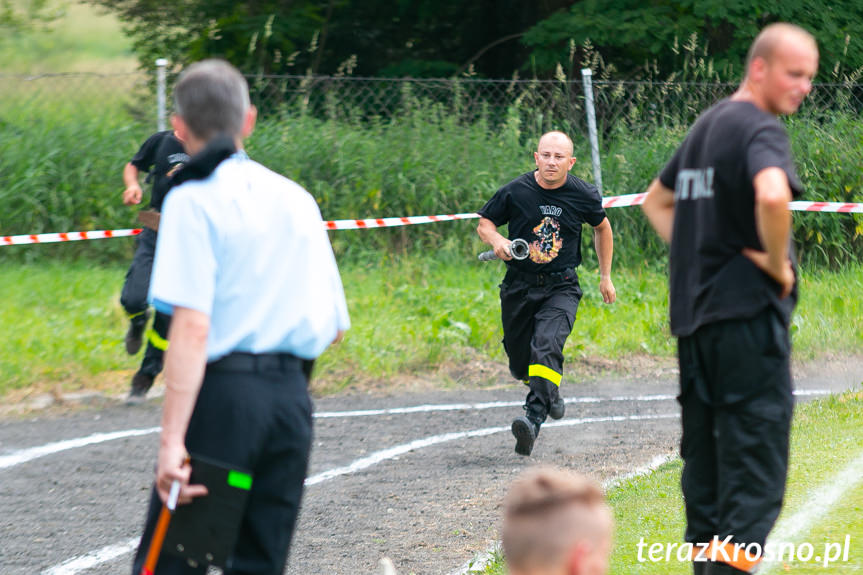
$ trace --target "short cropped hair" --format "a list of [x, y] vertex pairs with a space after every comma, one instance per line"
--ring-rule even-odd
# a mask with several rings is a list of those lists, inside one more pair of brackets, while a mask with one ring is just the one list
[[779, 22], [771, 24], [763, 28], [752, 43], [748, 51], [745, 65], [745, 69], [747, 73], [754, 59], [760, 58], [769, 62], [772, 58], [775, 51], [781, 39], [788, 37], [790, 35], [802, 40], [811, 42], [813, 46], [817, 46], [815, 38], [808, 31], [794, 24], [784, 23]]
[[566, 560], [568, 552], [581, 541], [587, 541], [591, 546], [599, 544], [602, 539], [608, 536], [608, 519], [603, 518], [610, 513], [602, 491], [597, 483], [577, 473], [546, 467], [539, 467], [524, 473], [513, 483], [504, 501], [504, 519], [502, 531], [502, 541], [505, 558], [511, 569], [528, 570], [554, 567]]
[[192, 134], [201, 139], [207, 141], [218, 135], [236, 137], [242, 134], [246, 114], [250, 105], [248, 85], [245, 79], [235, 67], [223, 60], [209, 59], [192, 64], [181, 73], [174, 88], [175, 113], [185, 122]]

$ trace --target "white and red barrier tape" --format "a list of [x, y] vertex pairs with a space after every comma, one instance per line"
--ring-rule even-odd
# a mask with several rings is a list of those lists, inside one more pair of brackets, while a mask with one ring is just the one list
[[[391, 227], [459, 220], [475, 219], [479, 217], [476, 213], [462, 213], [458, 214], [338, 220], [325, 221], [324, 225], [327, 230], [365, 229]], [[0, 246], [77, 241], [84, 240], [134, 236], [140, 233], [142, 229], [128, 229], [59, 233], [0, 236]], [[808, 201], [791, 201], [788, 208], [793, 211], [852, 213], [863, 213], [863, 203], [822, 202]], [[646, 195], [644, 193], [608, 197], [603, 199], [603, 208], [633, 206], [642, 204]]]
[[0, 236], [0, 246], [43, 243], [48, 243], [78, 241], [84, 240], [134, 236], [140, 234], [141, 229], [122, 229], [118, 230], [105, 230], [57, 233], [52, 233], [6, 236]]

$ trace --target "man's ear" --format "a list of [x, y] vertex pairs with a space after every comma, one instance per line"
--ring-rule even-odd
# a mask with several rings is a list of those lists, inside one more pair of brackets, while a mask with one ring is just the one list
[[242, 135], [243, 139], [249, 137], [255, 128], [257, 116], [257, 111], [256, 106], [250, 105], [246, 113], [244, 121]]
[[751, 63], [747, 74], [753, 82], [760, 83], [763, 79], [767, 71], [768, 64], [765, 58], [759, 56], [753, 59]]
[[183, 119], [175, 114], [173, 114], [170, 119], [173, 130], [174, 128], [175, 136], [182, 142], [188, 142], [189, 136], [188, 128]]

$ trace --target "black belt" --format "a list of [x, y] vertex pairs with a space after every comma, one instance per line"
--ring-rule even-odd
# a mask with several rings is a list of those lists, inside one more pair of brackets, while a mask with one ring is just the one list
[[554, 285], [559, 283], [570, 282], [578, 278], [575, 270], [567, 270], [559, 272], [541, 273], [531, 273], [509, 268], [506, 274], [506, 279], [513, 280], [518, 280], [533, 285], [537, 286]]
[[288, 353], [269, 353], [257, 354], [242, 352], [234, 352], [207, 365], [208, 370], [242, 372], [282, 372], [303, 370], [305, 360]]

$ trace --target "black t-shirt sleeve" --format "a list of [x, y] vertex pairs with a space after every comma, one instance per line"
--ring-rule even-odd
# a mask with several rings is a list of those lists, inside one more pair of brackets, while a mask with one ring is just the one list
[[677, 175], [679, 168], [680, 157], [685, 146], [681, 145], [661, 171], [658, 177], [659, 180], [662, 185], [669, 189], [674, 190], [676, 182]]
[[585, 207], [583, 215], [585, 221], [593, 227], [599, 226], [606, 217], [606, 213], [602, 205], [602, 197], [597, 187], [593, 185], [588, 184], [586, 191], [589, 199]]
[[156, 153], [164, 132], [159, 132], [149, 137], [142, 145], [130, 162], [133, 165], [141, 171], [150, 172], [155, 163]]
[[480, 216], [491, 220], [496, 226], [500, 226], [509, 222], [510, 218], [510, 191], [505, 187], [498, 190], [490, 200], [477, 212]]
[[758, 130], [751, 140], [746, 152], [747, 175], [751, 182], [758, 173], [767, 168], [776, 167], [783, 169], [786, 173], [794, 198], [802, 194], [803, 188], [798, 178], [791, 158], [790, 145], [787, 135], [779, 124], [771, 122]]

